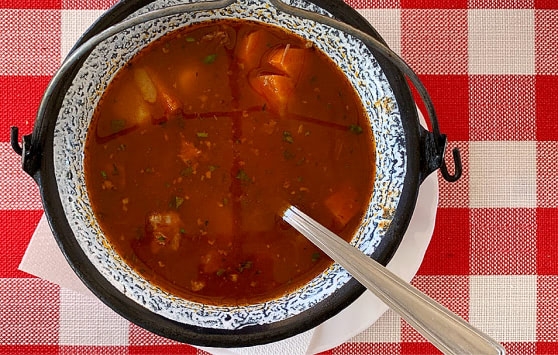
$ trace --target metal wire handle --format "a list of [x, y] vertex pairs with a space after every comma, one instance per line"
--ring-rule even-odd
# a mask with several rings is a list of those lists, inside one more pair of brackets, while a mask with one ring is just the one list
[[[24, 139], [22, 148], [17, 141], [18, 133], [17, 127], [12, 127], [11, 134], [11, 140], [14, 150], [23, 156], [25, 170], [29, 172], [38, 169], [37, 164], [40, 149], [44, 144], [47, 122], [46, 118], [47, 105], [68, 72], [85, 56], [89, 54], [99, 43], [120, 32], [131, 27], [159, 18], [186, 13], [213, 10], [227, 7], [240, 0], [218, 0], [176, 5], [151, 11], [121, 22], [106, 29], [94, 36], [78, 47], [68, 56], [50, 82], [41, 101], [37, 115], [37, 121], [31, 138]], [[409, 80], [413, 84], [425, 106], [432, 128], [436, 145], [441, 151], [435, 152], [441, 161], [440, 170], [444, 179], [450, 182], [458, 181], [462, 173], [462, 167], [459, 149], [455, 147], [452, 152], [454, 170], [453, 174], [449, 172], [445, 159], [446, 137], [440, 131], [436, 113], [430, 97], [426, 89], [416, 74], [403, 59], [385, 45], [370, 35], [345, 23], [329, 17], [288, 5], [279, 0], [267, 0], [279, 10], [294, 16], [307, 19], [334, 28], [351, 35], [359, 39], [370, 48], [372, 48], [398, 68]], [[29, 167], [25, 167], [27, 158], [34, 161], [28, 163]]]

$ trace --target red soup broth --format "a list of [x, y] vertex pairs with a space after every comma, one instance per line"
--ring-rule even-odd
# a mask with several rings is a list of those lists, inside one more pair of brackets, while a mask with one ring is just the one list
[[206, 24], [198, 24], [172, 32], [139, 52], [111, 81], [95, 111], [85, 146], [86, 185], [93, 210], [104, 233], [115, 250], [133, 269], [161, 289], [193, 301], [217, 305], [238, 305], [255, 303], [277, 298], [302, 286], [330, 266], [332, 261], [281, 219], [281, 215], [288, 203], [293, 204], [348, 241], [352, 238], [361, 222], [370, 200], [374, 170], [374, 144], [367, 117], [353, 87], [332, 60], [303, 38], [277, 27], [241, 20], [219, 20]]

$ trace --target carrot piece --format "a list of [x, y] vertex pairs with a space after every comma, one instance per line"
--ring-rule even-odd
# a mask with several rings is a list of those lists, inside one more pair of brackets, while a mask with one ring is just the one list
[[261, 30], [257, 30], [252, 32], [245, 36], [242, 42], [237, 45], [236, 56], [240, 64], [244, 66], [244, 69], [248, 71], [255, 68], [259, 66], [260, 60], [260, 56], [256, 54], [260, 48], [265, 48], [267, 47], [265, 31]]
[[292, 79], [286, 76], [271, 74], [254, 76], [251, 80], [251, 84], [255, 91], [266, 99], [267, 103], [272, 109], [277, 110], [281, 114], [285, 113], [289, 99], [294, 91], [294, 85]]
[[358, 199], [358, 192], [350, 185], [344, 185], [332, 194], [324, 201], [326, 207], [330, 210], [335, 220], [342, 229], [356, 214], [358, 211], [359, 206]]
[[306, 54], [306, 50], [299, 48], [294, 48], [289, 45], [275, 49], [271, 51], [268, 58], [268, 62], [276, 69], [294, 79], [298, 79], [303, 68]]

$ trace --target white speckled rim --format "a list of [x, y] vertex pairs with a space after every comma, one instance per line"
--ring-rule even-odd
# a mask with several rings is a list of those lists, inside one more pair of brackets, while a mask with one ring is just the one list
[[[147, 22], [110, 38], [98, 46], [81, 66], [65, 95], [54, 128], [53, 148], [54, 172], [63, 209], [71, 229], [80, 247], [96, 270], [126, 297], [149, 311], [180, 324], [218, 330], [237, 330], [258, 325], [273, 325], [306, 312], [332, 295], [351, 280], [350, 274], [336, 264], [313, 280], [303, 288], [274, 301], [243, 307], [220, 307], [203, 305], [185, 300], [164, 292], [150, 284], [123, 262], [106, 240], [92, 212], [85, 186], [83, 170], [83, 148], [92, 114], [102, 92], [118, 69], [144, 47], [156, 39], [173, 30], [189, 24], [220, 18], [240, 18], [284, 27], [313, 42], [333, 59], [347, 75], [365, 106], [374, 134], [377, 155], [374, 191], [366, 216], [352, 243], [371, 256], [387, 233], [394, 213], [399, 205], [408, 169], [405, 133], [397, 99], [382, 69], [367, 47], [358, 40], [334, 29], [279, 12], [266, 1], [244, 0], [224, 9], [176, 16]], [[184, 2], [169, 0], [158, 0], [143, 8], [134, 15], [150, 10]], [[287, 3], [322, 13], [326, 12], [309, 2], [293, 0]], [[374, 105], [378, 102], [390, 102], [390, 109], [386, 110], [384, 105]]]

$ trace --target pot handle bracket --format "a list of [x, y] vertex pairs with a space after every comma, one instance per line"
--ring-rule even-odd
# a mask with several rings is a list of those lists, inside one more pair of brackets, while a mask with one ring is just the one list
[[28, 174], [35, 179], [35, 174], [39, 169], [39, 157], [31, 151], [32, 143], [32, 134], [22, 136], [22, 143], [20, 146], [19, 139], [19, 128], [16, 126], [12, 126], [10, 130], [10, 140], [12, 149], [19, 155], [22, 157], [22, 169]]
[[433, 172], [439, 169], [442, 176], [447, 182], [456, 182], [462, 176], [462, 168], [461, 155], [459, 149], [455, 147], [452, 151], [454, 170], [453, 174], [449, 172], [446, 162], [445, 155], [447, 144], [447, 139], [446, 135], [435, 131], [431, 132], [420, 126], [420, 150], [421, 148], [420, 166], [421, 182]]

